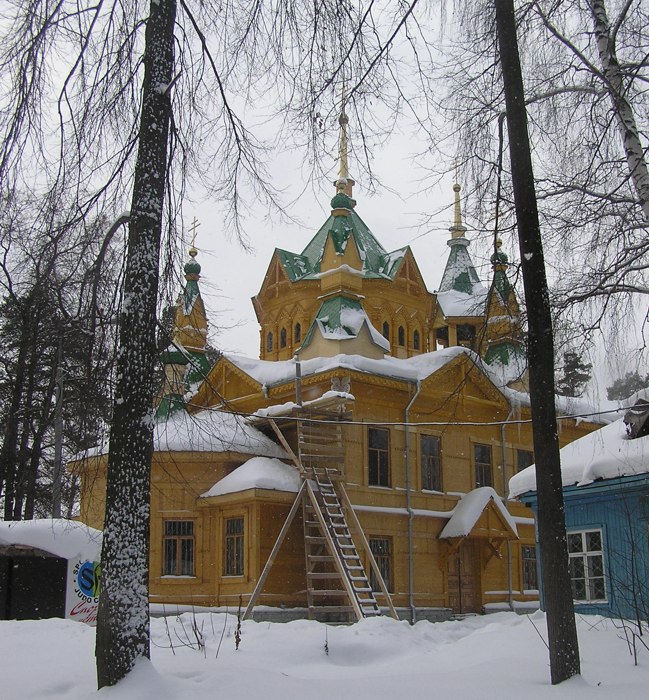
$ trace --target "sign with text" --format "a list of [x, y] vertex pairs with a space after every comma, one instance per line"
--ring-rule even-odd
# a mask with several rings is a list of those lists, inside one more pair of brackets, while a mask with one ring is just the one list
[[99, 600], [100, 578], [100, 562], [89, 561], [76, 558], [68, 561], [68, 572], [66, 594], [66, 617], [72, 619], [92, 625], [96, 625], [97, 608]]

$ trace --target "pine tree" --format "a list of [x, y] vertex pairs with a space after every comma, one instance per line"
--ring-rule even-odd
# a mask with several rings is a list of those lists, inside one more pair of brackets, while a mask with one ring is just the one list
[[591, 378], [591, 373], [592, 365], [589, 363], [584, 363], [580, 355], [574, 351], [569, 351], [564, 353], [563, 357], [562, 376], [557, 379], [557, 394], [570, 397], [578, 397], [582, 396], [586, 385]]
[[633, 372], [628, 372], [622, 377], [616, 379], [611, 386], [607, 387], [607, 398], [610, 400], [622, 400], [626, 399], [634, 393], [642, 389], [649, 387], [649, 373], [643, 378], [637, 370]]

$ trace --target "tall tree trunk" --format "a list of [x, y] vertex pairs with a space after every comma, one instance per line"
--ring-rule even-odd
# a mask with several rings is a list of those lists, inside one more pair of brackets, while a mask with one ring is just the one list
[[552, 323], [528, 133], [523, 84], [517, 40], [513, 0], [495, 0], [497, 32], [504, 86], [511, 167], [528, 325], [528, 357], [538, 502], [538, 525], [544, 600], [547, 618], [552, 684], [558, 683], [580, 673], [579, 653], [569, 574], [555, 401]]
[[31, 325], [28, 321], [29, 316], [23, 309], [31, 303], [31, 301], [19, 302], [21, 309], [19, 317], [20, 322], [18, 355], [12, 381], [10, 402], [5, 425], [2, 446], [0, 450], [0, 496], [4, 496], [4, 520], [13, 520], [13, 509], [18, 457], [18, 448], [21, 408], [27, 368], [27, 359], [30, 348]]
[[149, 557], [150, 469], [153, 446], [153, 396], [152, 377], [155, 355], [155, 327], [162, 217], [167, 168], [167, 148], [171, 108], [170, 93], [173, 71], [173, 34], [176, 10], [176, 0], [151, 0], [145, 35], [144, 72], [138, 151], [135, 170], [129, 230], [117, 369], [117, 383], [111, 428], [107, 481], [106, 516], [101, 561], [102, 581], [97, 623], [96, 652], [98, 687], [113, 685], [129, 673], [137, 659], [149, 656], [148, 562]]
[[627, 98], [624, 78], [617, 57], [614, 37], [612, 35], [605, 0], [590, 0], [589, 4], [593, 19], [598, 52], [607, 88], [611, 99], [623, 145], [630, 176], [641, 205], [645, 219], [649, 222], [649, 173], [645, 157], [645, 150], [641, 142], [632, 106]]

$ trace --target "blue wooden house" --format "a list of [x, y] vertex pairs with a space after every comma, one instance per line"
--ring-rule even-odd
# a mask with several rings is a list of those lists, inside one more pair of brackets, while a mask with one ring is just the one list
[[[621, 419], [570, 444], [561, 450], [562, 476], [566, 521], [568, 552], [573, 598], [576, 611], [630, 619], [649, 619], [649, 390], [638, 395], [636, 405]], [[530, 506], [537, 516], [536, 477], [534, 464], [510, 479], [510, 498], [517, 498]]]

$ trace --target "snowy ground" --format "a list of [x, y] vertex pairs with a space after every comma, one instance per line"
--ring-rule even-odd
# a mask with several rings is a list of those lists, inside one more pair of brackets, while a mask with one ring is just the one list
[[152, 664], [142, 662], [121, 685], [95, 693], [94, 629], [69, 620], [0, 621], [0, 696], [7, 700], [34, 700], [106, 698], [110, 700], [241, 700], [346, 699], [362, 700], [464, 698], [487, 700], [552, 698], [556, 700], [588, 698], [646, 698], [649, 686], [649, 652], [643, 649], [636, 667], [621, 633], [611, 621], [596, 617], [577, 617], [582, 661], [582, 676], [554, 688], [549, 683], [548, 655], [541, 636], [545, 637], [545, 618], [540, 612], [528, 617], [502, 613], [447, 623], [421, 622], [412, 627], [386, 618], [367, 620], [349, 627], [333, 627], [303, 620], [285, 624], [243, 622], [241, 646], [236, 652], [234, 640], [236, 618], [222, 614], [199, 614], [195, 619], [205, 638], [205, 651], [189, 648], [193, 615], [152, 619]]

